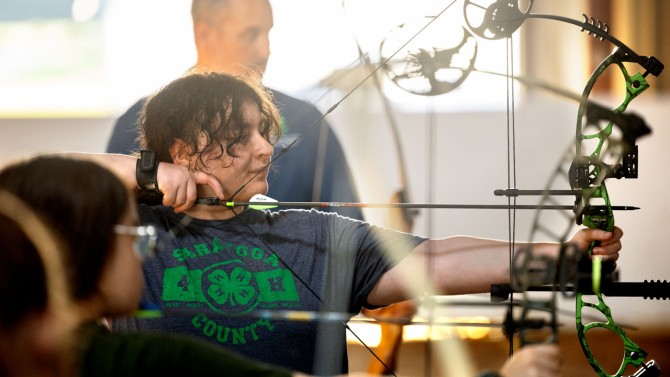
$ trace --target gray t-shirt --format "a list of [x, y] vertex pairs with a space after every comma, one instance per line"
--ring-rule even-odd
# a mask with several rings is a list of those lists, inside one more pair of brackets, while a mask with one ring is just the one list
[[[229, 220], [201, 220], [174, 213], [171, 208], [140, 205], [140, 217], [143, 224], [154, 224], [159, 228], [158, 255], [146, 261], [144, 267], [146, 284], [143, 302], [158, 305], [164, 313], [163, 317], [150, 319], [126, 318], [114, 321], [115, 330], [164, 331], [194, 335], [258, 360], [311, 374], [338, 374], [347, 372], [347, 363], [344, 321], [325, 322], [266, 319], [258, 314], [268, 310], [346, 313], [357, 314], [363, 306], [370, 307], [365, 299], [380, 277], [424, 239], [333, 214], [310, 210], [285, 210], [276, 212], [248, 210]], [[393, 248], [394, 258], [388, 259], [385, 250]]]

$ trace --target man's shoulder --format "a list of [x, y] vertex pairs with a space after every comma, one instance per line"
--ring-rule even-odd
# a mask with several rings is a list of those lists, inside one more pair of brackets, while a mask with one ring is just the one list
[[274, 101], [277, 106], [282, 113], [286, 111], [299, 111], [304, 114], [307, 110], [311, 113], [317, 113], [320, 115], [321, 113], [316, 106], [306, 101], [283, 92], [274, 89], [270, 89], [274, 99]]
[[127, 131], [135, 129], [139, 119], [138, 117], [148, 97], [145, 97], [138, 100], [123, 113], [116, 121], [115, 128], [120, 128], [127, 132]]
[[267, 89], [272, 93], [273, 97], [276, 102], [287, 103], [304, 104], [302, 105], [309, 106], [313, 107], [315, 106], [306, 101], [286, 93], [272, 88]]
[[142, 108], [148, 97], [143, 97], [136, 101], [133, 105], [129, 107], [126, 111], [121, 117], [128, 116], [136, 117], [136, 116], [142, 109]]
[[115, 122], [106, 150], [109, 153], [115, 153], [128, 154], [139, 148], [138, 135], [139, 137], [139, 115], [147, 98], [146, 97], [140, 99], [125, 111]]

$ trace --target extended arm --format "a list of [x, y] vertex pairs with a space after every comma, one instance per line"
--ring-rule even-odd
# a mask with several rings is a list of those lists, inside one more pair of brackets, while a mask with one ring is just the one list
[[[368, 296], [368, 302], [375, 305], [386, 305], [420, 296], [425, 293], [447, 295], [489, 292], [491, 284], [502, 284], [509, 283], [509, 242], [465, 236], [455, 236], [442, 239], [424, 241], [416, 247], [394, 267], [384, 274]], [[593, 241], [601, 241], [601, 246], [593, 248], [593, 253], [616, 261], [621, 245], [620, 239], [623, 233], [618, 227], [613, 232], [591, 229], [582, 229], [576, 233], [570, 241], [581, 249], [585, 249]], [[560, 246], [555, 243], [533, 243], [533, 253], [557, 258]], [[528, 244], [516, 243], [515, 248], [519, 250]]]

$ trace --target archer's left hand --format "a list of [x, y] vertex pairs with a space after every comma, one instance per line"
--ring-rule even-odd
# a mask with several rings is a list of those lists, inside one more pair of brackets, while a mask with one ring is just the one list
[[616, 226], [612, 232], [596, 229], [582, 229], [575, 233], [570, 241], [581, 250], [587, 250], [590, 245], [593, 241], [600, 241], [600, 245], [594, 247], [592, 250], [592, 255], [599, 255], [603, 257], [603, 261], [611, 261], [616, 262], [619, 257], [619, 251], [622, 249], [621, 238], [624, 232]]

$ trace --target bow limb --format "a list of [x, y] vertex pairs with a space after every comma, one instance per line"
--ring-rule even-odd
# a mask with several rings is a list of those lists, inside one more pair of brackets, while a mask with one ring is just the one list
[[[409, 192], [409, 182], [405, 160], [398, 123], [388, 99], [383, 92], [379, 77], [369, 58], [369, 54], [365, 53], [356, 34], [352, 30], [352, 38], [354, 39], [359, 55], [359, 60], [364, 67], [368, 68], [368, 76], [372, 81], [372, 85], [382, 104], [386, 121], [392, 136], [393, 149], [396, 151], [396, 166], [399, 176], [399, 188], [391, 197], [391, 202], [396, 203], [409, 203], [411, 196]], [[416, 210], [409, 208], [403, 208], [396, 211], [391, 211], [390, 218], [390, 227], [399, 230], [406, 232], [410, 232], [413, 226], [414, 218], [417, 214]], [[341, 5], [346, 15], [346, 0], [342, 0]]]
[[[651, 132], [644, 124], [634, 119], [617, 116], [625, 111], [631, 101], [649, 87], [643, 74], [637, 73], [631, 76], [623, 65], [624, 61], [639, 60], [639, 57], [628, 49], [618, 48], [599, 65], [589, 80], [584, 90], [578, 114], [575, 160], [571, 169], [571, 184], [582, 191], [581, 202], [577, 211], [577, 223], [582, 223], [590, 228], [608, 230], [614, 230], [614, 215], [605, 183], [606, 178], [611, 177], [637, 178], [637, 147], [635, 143], [637, 138]], [[625, 332], [614, 320], [610, 308], [605, 302], [599, 289], [593, 289], [597, 303], [587, 302], [579, 289], [576, 295], [576, 311], [577, 333], [583, 350], [589, 362], [599, 376], [622, 376], [628, 366], [641, 367], [646, 368], [645, 360], [648, 354], [629, 338]], [[618, 67], [626, 83], [626, 94], [623, 102], [610, 113], [605, 114], [593, 108], [587, 108], [584, 102], [589, 95], [596, 81], [611, 64]], [[618, 335], [624, 345], [624, 356], [614, 374], [609, 374], [593, 354], [586, 338], [587, 331], [595, 328], [604, 328]], [[582, 312], [584, 308], [595, 309], [604, 316], [605, 321], [583, 324]], [[596, 141], [591, 153], [583, 151], [584, 143], [590, 140]], [[614, 125], [620, 130], [622, 135], [620, 140], [615, 140], [611, 137]], [[598, 211], [591, 211], [591, 201], [604, 203]], [[605, 155], [615, 161], [614, 165], [603, 162]], [[591, 255], [594, 244], [585, 253]], [[589, 130], [594, 128], [595, 132], [588, 134]], [[606, 126], [599, 125], [604, 120]]]
[[[584, 89], [579, 109], [574, 151], [568, 151], [559, 167], [547, 186], [543, 201], [551, 200], [550, 194], [557, 181], [562, 188], [568, 183], [573, 190], [578, 190], [574, 222], [592, 228], [612, 231], [614, 227], [614, 217], [605, 182], [606, 178], [637, 178], [637, 150], [635, 144], [636, 139], [650, 132], [643, 120], [635, 115], [623, 114], [629, 103], [649, 86], [642, 74], [629, 75], [622, 63], [631, 55], [617, 49], [598, 66]], [[592, 291], [584, 288], [593, 280], [599, 284], [600, 279], [591, 269], [588, 256], [594, 245], [584, 252], [564, 243], [571, 225], [567, 226], [563, 233], [557, 232], [556, 225], [550, 226], [540, 223], [538, 214], [534, 222], [533, 232], [552, 236], [565, 246], [558, 260], [546, 260], [527, 251], [519, 254], [518, 269], [522, 282], [532, 281], [531, 270], [544, 271], [543, 281], [553, 284], [553, 293], [549, 299], [536, 306], [544, 310], [554, 310], [556, 292], [559, 287], [564, 292], [568, 276], [576, 276], [575, 288], [577, 332], [580, 343], [589, 363], [599, 376], [622, 376], [628, 366], [642, 367], [638, 373], [649, 372], [651, 376], [656, 367], [653, 360], [644, 365], [647, 353], [634, 343], [614, 320], [610, 309], [604, 301], [598, 285], [594, 283]], [[623, 103], [613, 110], [608, 110], [587, 101], [598, 77], [611, 65], [619, 67], [627, 84], [627, 94]], [[604, 328], [619, 336], [624, 345], [624, 357], [614, 374], [609, 374], [593, 354], [585, 334], [593, 328]], [[597, 310], [606, 320], [584, 324], [583, 308]], [[584, 291], [596, 296], [596, 303], [587, 302]], [[575, 272], [569, 268], [572, 263], [579, 267]], [[551, 340], [555, 339], [556, 333], [554, 324]], [[527, 291], [528, 284], [520, 288]], [[615, 127], [620, 137], [614, 135]], [[590, 148], [586, 153], [587, 143]]]
[[[367, 368], [368, 373], [378, 375], [393, 373], [397, 368], [397, 360], [402, 342], [404, 325], [400, 323], [395, 323], [383, 320], [390, 318], [401, 318], [409, 322], [416, 313], [417, 309], [413, 301], [405, 301], [374, 310], [363, 309], [361, 313], [369, 317], [381, 319], [379, 326], [381, 335], [379, 344], [375, 351], [376, 357], [371, 358]], [[360, 61], [363, 66], [369, 68], [369, 73], [372, 80], [374, 89], [382, 103], [387, 125], [391, 131], [393, 146], [395, 151], [400, 188], [391, 196], [390, 201], [394, 203], [406, 203], [410, 202], [409, 188], [403, 148], [401, 142], [397, 121], [387, 98], [383, 92], [379, 78], [371, 64], [368, 54], [364, 52], [356, 33], [352, 29], [352, 35], [358, 51]], [[415, 209], [405, 208], [391, 208], [389, 212], [389, 227], [405, 232], [412, 232], [414, 217], [417, 213]], [[341, 5], [346, 15], [346, 1], [342, 0]]]

